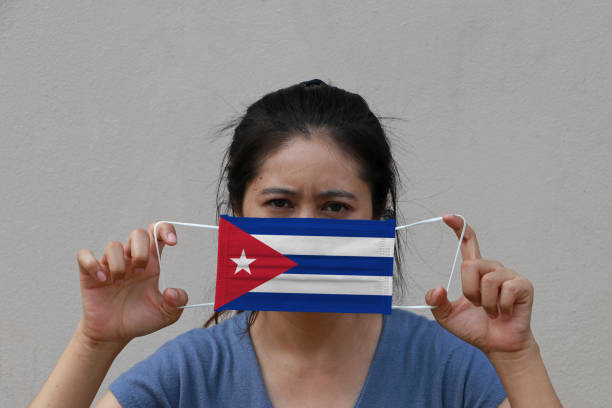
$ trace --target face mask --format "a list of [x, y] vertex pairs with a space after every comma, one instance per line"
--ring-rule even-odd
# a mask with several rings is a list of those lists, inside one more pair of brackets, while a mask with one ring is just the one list
[[[390, 314], [392, 308], [419, 309], [432, 308], [426, 305], [392, 305], [394, 251], [396, 232], [418, 225], [442, 221], [442, 217], [433, 218], [406, 225], [396, 226], [395, 220], [344, 220], [317, 218], [262, 218], [234, 217], [223, 215], [218, 226], [165, 221], [157, 222], [153, 233], [157, 237], [157, 226], [163, 222], [190, 227], [219, 229], [215, 302], [188, 305], [184, 308], [214, 305], [215, 311], [228, 310], [263, 310], [305, 312], [376, 313]], [[447, 291], [451, 283], [465, 229], [465, 219], [464, 226], [457, 248], [447, 286]], [[160, 284], [164, 290], [163, 275], [160, 274]], [[156, 240], [157, 254], [159, 249]]]

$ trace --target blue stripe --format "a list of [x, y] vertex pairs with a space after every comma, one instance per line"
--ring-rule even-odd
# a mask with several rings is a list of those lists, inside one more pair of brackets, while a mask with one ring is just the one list
[[269, 293], [248, 292], [238, 298], [215, 310], [259, 310], [301, 312], [322, 312], [345, 313], [374, 313], [391, 314], [392, 296], [364, 295], [346, 295], [312, 294]]
[[339, 256], [289, 255], [285, 256], [298, 264], [284, 273], [297, 274], [318, 274], [341, 275], [359, 275], [382, 276], [393, 276], [393, 258], [389, 257], [361, 257]]
[[274, 235], [331, 236], [364, 237], [376, 237], [395, 238], [395, 227], [396, 223], [394, 219], [390, 219], [382, 221], [376, 220], [357, 220], [314, 218], [265, 218], [233, 217], [226, 215], [220, 216], [249, 234]]

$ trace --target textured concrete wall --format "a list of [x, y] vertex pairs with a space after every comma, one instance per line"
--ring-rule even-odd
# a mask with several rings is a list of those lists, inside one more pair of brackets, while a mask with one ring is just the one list
[[[449, 211], [461, 211], [477, 230], [485, 257], [498, 259], [529, 277], [537, 288], [533, 325], [554, 384], [566, 406], [602, 407], [612, 400], [610, 362], [611, 319], [612, 165], [612, 5], [607, 1], [470, 2], [436, 1], [303, 2], [265, 1], [251, 3], [186, 1], [176, 2], [0, 1], [0, 136], [2, 317], [0, 321], [0, 406], [23, 406], [37, 393], [70, 337], [81, 313], [75, 254], [83, 246], [100, 253], [108, 240], [124, 240], [132, 229], [162, 218], [215, 223], [213, 195], [221, 152], [228, 140], [215, 138], [214, 130], [264, 93], [315, 76], [363, 94], [377, 113], [403, 119], [389, 123], [405, 181], [401, 204], [406, 219], [413, 220]], [[102, 388], [113, 378], [178, 333], [201, 324], [209, 311], [192, 309], [174, 326], [134, 342], [117, 359]], [[191, 276], [192, 292], [212, 293], [214, 269]], [[191, 255], [176, 258], [177, 266]]]

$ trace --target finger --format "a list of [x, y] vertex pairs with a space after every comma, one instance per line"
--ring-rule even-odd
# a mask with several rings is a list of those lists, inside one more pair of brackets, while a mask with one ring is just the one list
[[176, 231], [173, 225], [169, 223], [160, 223], [157, 227], [156, 232], [158, 236], [154, 237], [154, 228], [156, 223], [152, 223], [149, 227], [150, 249], [151, 253], [156, 254], [155, 247], [155, 240], [158, 242], [160, 254], [160, 256], [165, 245], [175, 246], [177, 242], [177, 238]]
[[171, 324], [178, 320], [178, 319], [182, 313], [183, 309], [178, 307], [186, 305], [188, 300], [188, 296], [186, 292], [181, 289], [171, 288], [167, 288], [163, 293], [162, 298], [163, 298], [161, 306], [164, 317], [166, 324]]
[[77, 261], [81, 275], [90, 277], [95, 280], [99, 282], [104, 282], [108, 279], [94, 255], [90, 250], [86, 249], [81, 249], [77, 254]]
[[507, 317], [512, 317], [515, 305], [522, 303], [529, 303], [533, 297], [533, 285], [528, 279], [517, 276], [515, 278], [505, 281], [502, 286], [500, 296], [499, 304], [501, 315]]
[[[468, 225], [466, 225], [465, 231], [461, 245], [461, 251], [463, 259], [477, 259], [481, 258], [479, 246], [474, 230]], [[455, 215], [448, 215], [448, 214], [443, 217], [443, 221], [454, 231], [458, 238], [460, 238], [463, 227], [463, 220], [459, 217]]]
[[480, 259], [470, 259], [462, 262], [461, 269], [461, 274], [463, 295], [473, 304], [476, 306], [481, 306], [481, 279], [484, 275], [497, 269], [503, 268], [502, 264], [496, 261], [492, 261]]
[[448, 299], [446, 290], [442, 287], [438, 287], [438, 288], [430, 290], [426, 295], [426, 303], [431, 306], [436, 307], [432, 311], [433, 316], [440, 324], [444, 326], [446, 322], [452, 311], [452, 304]]
[[498, 304], [500, 301], [500, 294], [502, 285], [507, 281], [517, 276], [516, 272], [508, 269], [502, 268], [486, 274], [481, 278], [481, 302], [484, 309], [491, 318], [497, 318], [499, 314], [498, 311]]
[[122, 244], [116, 241], [112, 241], [106, 246], [101, 262], [102, 265], [107, 267], [110, 273], [111, 282], [114, 284], [121, 284], [125, 277], [126, 271], [124, 254], [124, 250]]
[[476, 306], [481, 306], [480, 281], [481, 276], [478, 263], [473, 260], [467, 260], [462, 262], [461, 268], [462, 290], [465, 297]]
[[149, 256], [149, 244], [150, 242], [148, 232], [143, 229], [135, 229], [130, 235], [124, 248], [126, 257], [130, 258], [134, 274], [138, 275], [143, 272], [148, 262]]

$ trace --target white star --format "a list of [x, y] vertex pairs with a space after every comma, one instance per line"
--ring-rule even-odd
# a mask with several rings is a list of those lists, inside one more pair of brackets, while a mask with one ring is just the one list
[[246, 258], [245, 250], [243, 248], [242, 253], [240, 258], [230, 258], [233, 262], [237, 264], [236, 270], [235, 270], [234, 274], [236, 274], [242, 270], [245, 270], [248, 274], [252, 274], [251, 273], [249, 265], [256, 260], [255, 258], [251, 259]]

